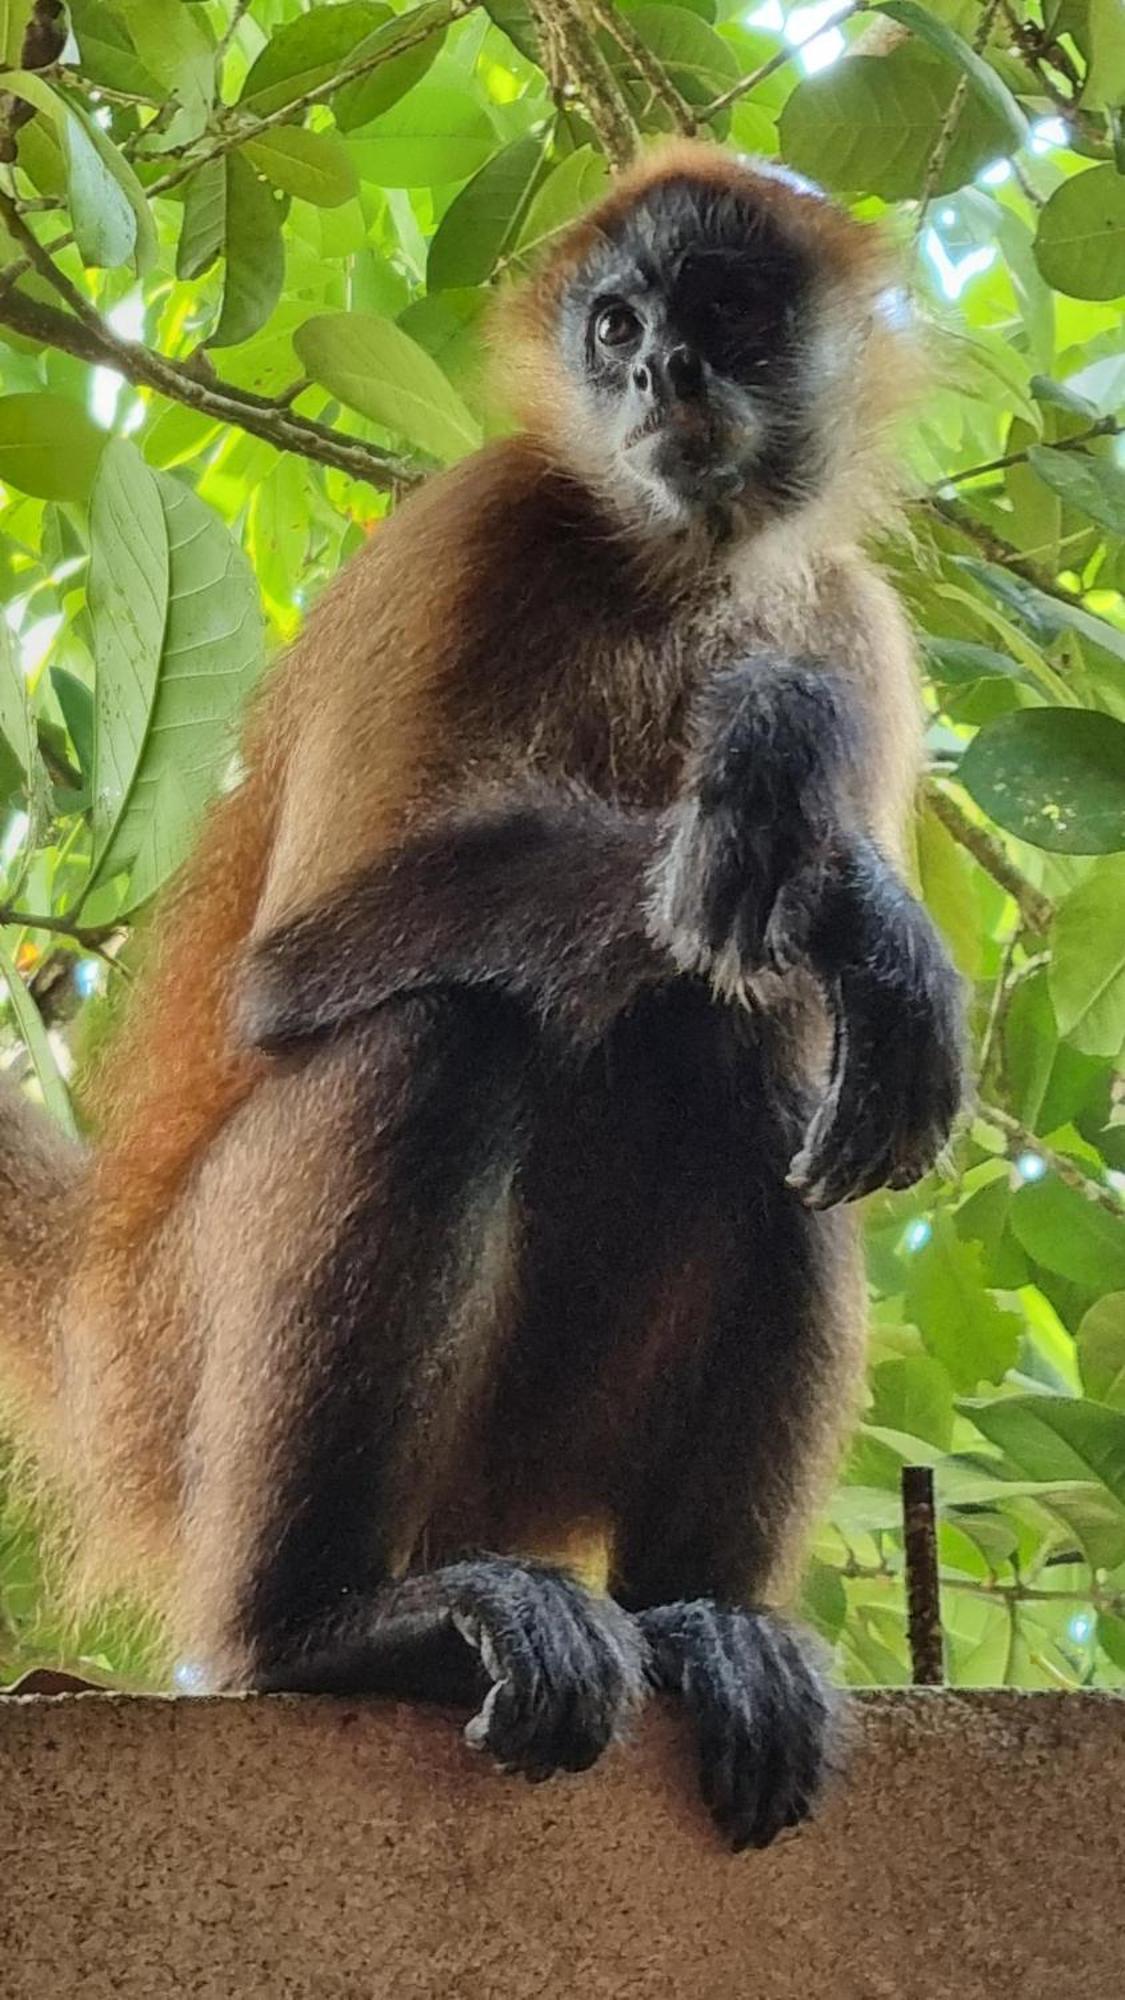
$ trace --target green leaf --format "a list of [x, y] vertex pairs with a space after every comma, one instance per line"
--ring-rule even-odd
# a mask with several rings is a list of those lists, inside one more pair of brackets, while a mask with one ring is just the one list
[[[782, 154], [790, 165], [831, 189], [868, 193], [892, 200], [919, 195], [958, 81], [956, 71], [906, 46], [881, 56], [850, 56], [830, 69], [801, 81], [787, 100], [778, 125]], [[960, 187], [988, 162], [1011, 148], [1007, 122], [972, 96], [967, 101], [935, 190], [942, 194]]]
[[1081, 1321], [1076, 1338], [1077, 1352], [1083, 1384], [1090, 1398], [1125, 1411], [1125, 1290], [1107, 1294], [1091, 1306]]
[[1054, 925], [1048, 981], [1059, 1032], [1086, 1054], [1115, 1058], [1125, 1045], [1125, 855], [1118, 855], [1099, 863], [1060, 905]]
[[157, 479], [134, 446], [120, 440], [108, 444], [91, 498], [88, 604], [96, 669], [95, 686], [93, 781], [93, 825], [95, 866], [111, 846], [138, 769], [155, 704], [167, 616], [170, 575], [168, 539]]
[[244, 343], [266, 323], [278, 301], [284, 279], [285, 257], [278, 200], [238, 152], [231, 152], [225, 159], [225, 277], [219, 321], [205, 344], [213, 349]]
[[1125, 177], [1107, 163], [1074, 175], [1055, 190], [1040, 213], [1034, 248], [1039, 269], [1048, 283], [1067, 295], [1078, 299], [1109, 300], [1125, 294]]
[[583, 146], [570, 155], [551, 172], [535, 194], [518, 239], [520, 256], [532, 256], [564, 227], [601, 197], [608, 187], [609, 173], [604, 157], [591, 146]]
[[393, 19], [392, 9], [380, 0], [342, 0], [342, 4], [320, 5], [275, 29], [247, 72], [240, 98], [240, 104], [260, 117], [302, 98], [354, 63], [358, 53], [374, 30]]
[[1012, 712], [982, 727], [964, 754], [958, 768], [958, 779], [983, 810], [1005, 830], [1044, 849], [1063, 854], [1104, 854], [1125, 848], [1125, 724], [1111, 716], [1080, 709], [1039, 707]]
[[463, 89], [446, 83], [421, 82], [378, 120], [348, 141], [363, 179], [388, 188], [423, 187], [468, 179], [494, 152], [496, 133], [478, 98], [467, 85]]
[[66, 1085], [61, 1074], [38, 1008], [0, 934], [0, 975], [7, 985], [17, 1029], [30, 1055], [46, 1108], [67, 1133], [76, 1136], [76, 1126]]
[[90, 266], [117, 267], [128, 261], [136, 244], [136, 222], [133, 209], [120, 184], [119, 177], [109, 170], [80, 115], [38, 76], [18, 70], [5, 80], [13, 93], [33, 105], [53, 120], [63, 149], [67, 175], [67, 197], [76, 241], [84, 263]]
[[938, 13], [914, 0], [884, 0], [871, 11], [896, 21], [924, 40], [965, 75], [972, 91], [984, 106], [1005, 125], [1010, 149], [1025, 145], [1029, 135], [1027, 120], [1010, 90], [990, 64]]
[[532, 64], [541, 66], [542, 56], [537, 28], [526, 0], [485, 0], [486, 10], [491, 19], [502, 32], [507, 35], [521, 55]]
[[947, 1371], [928, 1354], [892, 1358], [879, 1364], [872, 1372], [873, 1406], [870, 1420], [874, 1426], [926, 1442], [946, 1452], [951, 1442], [954, 1418], [953, 1393]]
[[28, 694], [27, 681], [16, 657], [7, 621], [0, 615], [0, 739], [18, 768], [19, 776], [15, 782], [25, 786], [30, 782], [36, 754], [36, 739]]
[[310, 318], [295, 332], [293, 343], [310, 376], [359, 413], [369, 417], [441, 461], [453, 460], [480, 446], [480, 428], [431, 356], [391, 321], [362, 313], [331, 313]]
[[1113, 1561], [1125, 1559], [1125, 1413], [1085, 1399], [1036, 1394], [990, 1401], [967, 1399], [958, 1405], [1019, 1472], [1037, 1480], [1087, 1482], [1101, 1487], [1110, 1496], [1121, 1522], [1116, 1536], [1121, 1552]]
[[79, 68], [83, 77], [93, 84], [160, 101], [162, 93], [158, 81], [140, 60], [124, 27], [103, 0], [68, 0], [71, 23], [79, 49]]
[[159, 473], [154, 476], [167, 540], [168, 598], [156, 692], [142, 751], [109, 842], [99, 859], [98, 874], [102, 879], [128, 868], [131, 872], [122, 915], [147, 902], [182, 859], [204, 806], [217, 787], [232, 754], [234, 725], [248, 691], [259, 673], [263, 655], [262, 617], [253, 572], [222, 521], [172, 474]]
[[49, 500], [84, 499], [89, 491], [106, 441], [105, 434], [94, 425], [80, 406], [68, 398], [49, 392], [0, 396], [0, 480], [24, 492]]
[[1089, 1291], [1125, 1290], [1125, 1223], [1079, 1191], [1050, 1174], [1041, 1181], [1023, 1186], [1013, 1197], [1010, 1214], [1013, 1232], [1031, 1257], [1047, 1269]]
[[[426, 0], [426, 4], [407, 11], [373, 32], [354, 53], [353, 61], [378, 55], [383, 59], [370, 73], [345, 86], [332, 100], [336, 121], [342, 131], [350, 132], [379, 118], [420, 82], [439, 54], [450, 15], [449, 0]], [[408, 44], [400, 55], [393, 55], [393, 50], [401, 44]]]
[[[699, 15], [682, 6], [646, 4], [630, 9], [628, 21], [684, 99], [693, 106], [704, 107], [739, 80], [740, 66], [734, 51]], [[636, 75], [635, 65], [606, 36], [604, 45], [612, 67], [628, 79], [627, 93], [632, 103], [644, 112], [644, 121], [649, 130], [664, 119], [654, 119], [650, 86]]]
[[94, 756], [94, 711], [93, 698], [90, 688], [66, 668], [56, 665], [50, 669], [50, 680], [61, 710], [81, 772], [88, 782], [92, 780]]
[[1083, 103], [1109, 110], [1120, 108], [1125, 102], [1125, 11], [1120, 0], [1087, 0], [1088, 67], [1083, 92]]
[[1029, 461], [1038, 477], [1067, 505], [1075, 507], [1115, 535], [1125, 535], [1125, 470], [1109, 459], [1095, 457], [1079, 451], [1065, 451], [1033, 445], [1028, 452]]
[[150, 269], [156, 258], [156, 233], [143, 188], [123, 154], [85, 111], [65, 100], [36, 74], [15, 70], [6, 78], [7, 88], [43, 113], [52, 123], [66, 166], [67, 193], [78, 246], [86, 264], [116, 266], [132, 257], [139, 274]]
[[906, 1288], [906, 1304], [909, 1317], [918, 1327], [928, 1352], [942, 1365], [955, 1389], [973, 1388], [981, 1379], [999, 1383], [1017, 1359], [1020, 1320], [1002, 1309], [984, 1283], [981, 1248], [973, 1242], [959, 1240], [947, 1214], [935, 1217], [931, 1241], [911, 1257]]
[[263, 134], [259, 139], [247, 141], [241, 150], [246, 160], [278, 188], [321, 207], [338, 207], [358, 192], [358, 175], [349, 150], [336, 134], [293, 126], [281, 126]]
[[491, 158], [453, 199], [431, 241], [427, 264], [427, 286], [431, 292], [454, 288], [469, 288], [485, 283], [519, 231], [543, 160], [544, 139], [532, 137], [517, 140]]
[[137, 53], [148, 70], [183, 107], [189, 122], [182, 136], [197, 136], [207, 122], [214, 96], [215, 80], [214, 44], [206, 27], [202, 8], [182, 5], [180, 0], [114, 0], [114, 10], [125, 19]]
[[183, 280], [190, 280], [199, 276], [211, 266], [223, 247], [226, 223], [226, 163], [223, 157], [217, 157], [203, 163], [185, 183], [182, 220], [176, 260], [176, 276]]

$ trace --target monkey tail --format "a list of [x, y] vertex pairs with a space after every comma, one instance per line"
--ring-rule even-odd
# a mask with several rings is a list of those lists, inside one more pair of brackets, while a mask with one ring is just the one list
[[53, 1331], [54, 1307], [70, 1266], [70, 1247], [79, 1187], [85, 1175], [85, 1150], [7, 1079], [0, 1075], [0, 1383], [6, 1419], [11, 1411], [17, 1432], [35, 1449], [47, 1445], [53, 1430], [56, 1396], [56, 1374]]

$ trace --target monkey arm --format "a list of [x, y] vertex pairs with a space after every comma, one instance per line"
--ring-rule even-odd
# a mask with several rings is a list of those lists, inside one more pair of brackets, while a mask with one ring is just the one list
[[643, 986], [671, 975], [675, 968], [648, 933], [644, 916], [646, 883], [660, 826], [656, 813], [628, 813], [586, 793], [558, 788], [469, 812], [453, 813], [356, 875], [332, 901], [284, 924], [251, 945], [237, 1002], [240, 1031], [253, 1044], [269, 1051], [327, 1033], [403, 994], [457, 986], [489, 986], [530, 1003], [540, 1017], [580, 1040], [597, 1036]]
[[960, 983], [931, 921], [868, 831], [883, 782], [883, 719], [872, 714], [856, 676], [827, 666], [768, 658], [717, 678], [702, 707], [690, 787], [658, 873], [653, 922], [681, 966], [708, 973], [719, 989], [745, 991], [764, 970], [784, 974], [803, 964], [815, 972], [835, 1023], [835, 1048], [827, 1090], [790, 1172], [790, 1183], [811, 1206], [826, 1207], [883, 1186], [908, 1186], [928, 1169], [952, 1127], [964, 1083]]

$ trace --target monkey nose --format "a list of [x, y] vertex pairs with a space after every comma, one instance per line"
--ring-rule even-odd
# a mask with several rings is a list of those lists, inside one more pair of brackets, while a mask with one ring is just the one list
[[669, 351], [665, 363], [668, 382], [674, 394], [682, 399], [692, 399], [699, 395], [703, 386], [703, 372], [701, 360], [694, 350], [681, 344]]

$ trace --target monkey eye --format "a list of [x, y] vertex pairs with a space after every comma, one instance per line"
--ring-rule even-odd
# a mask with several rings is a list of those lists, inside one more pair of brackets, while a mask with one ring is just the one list
[[600, 345], [609, 348], [619, 348], [633, 344], [638, 340], [641, 332], [641, 323], [637, 314], [624, 303], [618, 302], [599, 310], [594, 323], [595, 337]]

